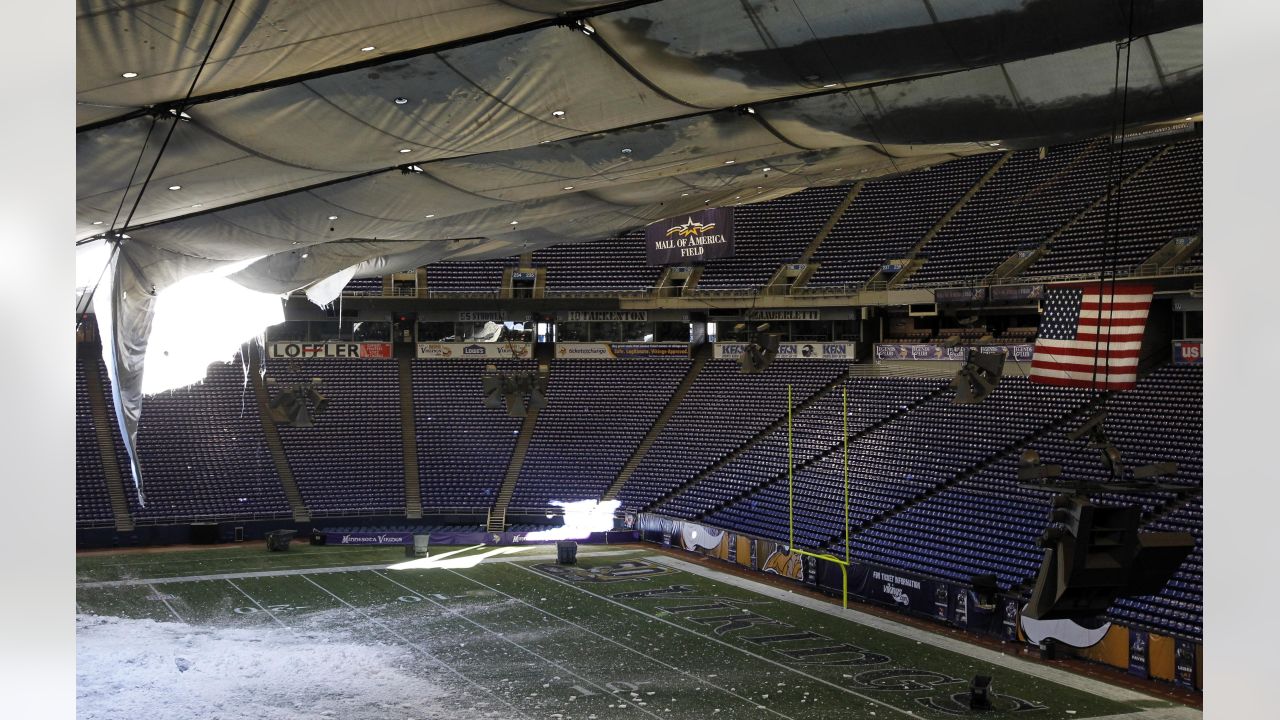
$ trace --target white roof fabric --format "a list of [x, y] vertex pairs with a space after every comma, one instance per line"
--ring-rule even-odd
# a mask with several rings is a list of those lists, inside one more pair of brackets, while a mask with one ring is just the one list
[[1124, 121], [1130, 126], [1175, 120], [1202, 112], [1201, 2], [1187, 0], [865, 0], [633, 0], [613, 3], [560, 0], [365, 0], [83, 1], [77, 20], [78, 145], [77, 242], [120, 242], [114, 288], [113, 382], [125, 397], [120, 415], [130, 448], [140, 407], [140, 351], [146, 351], [147, 305], [115, 297], [129, 287], [151, 293], [207, 266], [262, 257], [231, 279], [264, 293], [297, 290], [350, 268], [367, 277], [444, 259], [499, 257], [558, 243], [591, 240], [709, 205], [773, 198], [810, 187], [879, 177], [971, 154], [1061, 143], [1114, 130], [1118, 121], [1117, 62], [1128, 79]]

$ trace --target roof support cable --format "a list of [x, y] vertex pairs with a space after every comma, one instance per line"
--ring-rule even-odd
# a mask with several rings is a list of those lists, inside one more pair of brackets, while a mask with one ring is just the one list
[[[1099, 272], [1098, 284], [1100, 300], [1104, 298], [1108, 268], [1110, 272], [1110, 296], [1112, 300], [1108, 305], [1110, 314], [1115, 312], [1115, 292], [1118, 269], [1118, 253], [1112, 253], [1118, 237], [1122, 197], [1122, 185], [1125, 170], [1124, 163], [1127, 111], [1127, 102], [1130, 80], [1130, 64], [1134, 34], [1135, 2], [1130, 0], [1128, 14], [1128, 26], [1125, 40], [1117, 43], [1114, 77], [1115, 89], [1112, 94], [1119, 100], [1119, 111], [1113, 118], [1112, 139], [1119, 138], [1119, 146], [1112, 160], [1112, 180], [1105, 189], [1109, 196], [1104, 199], [1104, 240]], [[1091, 383], [1096, 393], [1103, 394], [1098, 389], [1098, 367], [1102, 341], [1100, 332], [1095, 338], [1094, 361]], [[1122, 50], [1125, 56], [1123, 84], [1120, 71]], [[1108, 334], [1106, 353], [1110, 352], [1110, 334]]]
[[193, 76], [190, 86], [181, 103], [169, 110], [173, 120], [168, 132], [154, 159], [126, 220], [122, 227], [121, 232], [128, 228], [152, 177], [178, 124], [184, 120], [185, 108], [194, 91], [202, 72], [206, 67], [213, 50], [235, 6], [235, 0], [230, 0], [223, 18], [210, 42], [205, 55]]

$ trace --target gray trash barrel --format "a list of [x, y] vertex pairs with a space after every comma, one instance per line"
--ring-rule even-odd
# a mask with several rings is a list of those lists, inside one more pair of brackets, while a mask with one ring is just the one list
[[560, 564], [575, 564], [578, 545], [575, 541], [559, 541], [557, 544], [557, 562]]

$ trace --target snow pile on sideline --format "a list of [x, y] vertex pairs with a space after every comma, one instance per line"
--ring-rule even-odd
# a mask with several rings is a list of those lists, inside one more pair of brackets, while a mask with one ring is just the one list
[[80, 614], [77, 618], [77, 717], [81, 720], [118, 720], [122, 718], [205, 718], [211, 720], [295, 720], [300, 717], [357, 720], [423, 720], [455, 716], [477, 717], [483, 713], [461, 708], [466, 702], [449, 701], [439, 681], [457, 679], [407, 648], [381, 644], [363, 644], [332, 630], [287, 630], [277, 626], [260, 625], [250, 628], [214, 627]]

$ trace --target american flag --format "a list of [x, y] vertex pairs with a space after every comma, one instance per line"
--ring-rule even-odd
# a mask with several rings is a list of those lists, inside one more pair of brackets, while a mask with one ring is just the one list
[[1046, 289], [1044, 311], [1035, 345], [1030, 378], [1034, 382], [1058, 385], [1113, 390], [1131, 389], [1135, 386], [1144, 330], [1153, 294], [1153, 286], [1134, 283], [1113, 283], [1104, 281], [1052, 286]]

